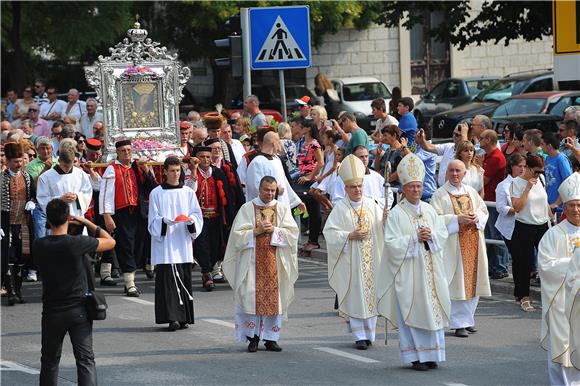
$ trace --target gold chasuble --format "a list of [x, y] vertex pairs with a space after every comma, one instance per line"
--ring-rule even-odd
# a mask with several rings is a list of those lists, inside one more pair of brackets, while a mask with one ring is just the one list
[[[463, 267], [463, 271], [465, 291], [465, 298], [470, 299], [476, 295], [477, 277], [479, 231], [475, 224], [459, 224], [459, 243]], [[456, 196], [450, 193], [449, 196], [455, 215], [474, 213], [474, 209], [469, 194]]]
[[[272, 234], [264, 233], [256, 236], [255, 245], [256, 250], [255, 254], [256, 260], [255, 283], [256, 295], [256, 314], [260, 315], [271, 316], [279, 314], [278, 278], [276, 252], [276, 247], [271, 245]], [[276, 205], [268, 207], [261, 207], [255, 204], [254, 205], [255, 220], [257, 225], [263, 222], [270, 222], [272, 225], [277, 226]]]

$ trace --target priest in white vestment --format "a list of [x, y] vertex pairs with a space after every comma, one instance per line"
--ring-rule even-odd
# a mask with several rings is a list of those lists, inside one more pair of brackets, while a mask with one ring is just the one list
[[570, 360], [576, 371], [580, 371], [580, 243], [576, 243], [574, 253], [567, 273], [565, 286], [566, 296], [566, 313], [570, 326], [570, 344], [571, 350], [570, 354], [571, 358]]
[[276, 200], [277, 184], [273, 177], [265, 175], [260, 182], [259, 196], [243, 205], [238, 212], [231, 229], [223, 264], [224, 274], [234, 292], [235, 310], [235, 337], [242, 342], [249, 341], [248, 352], [256, 352], [261, 339], [265, 341], [266, 350], [277, 352], [282, 350], [278, 344], [283, 318], [287, 318], [287, 310], [294, 297], [294, 284], [298, 277], [297, 248], [299, 232], [289, 207]]
[[[375, 171], [368, 168], [369, 156], [368, 149], [361, 145], [354, 149], [352, 154], [359, 158], [366, 167], [366, 172], [364, 176], [363, 191], [363, 196], [374, 200], [379, 206], [382, 211], [385, 207], [384, 186], [384, 177]], [[331, 199], [333, 206], [345, 197], [345, 185], [341, 178], [336, 178], [332, 189]], [[387, 200], [387, 207], [390, 208], [393, 202], [393, 195], [390, 190]]]
[[166, 182], [152, 190], [149, 198], [148, 221], [148, 229], [151, 235], [151, 264], [155, 266], [156, 273], [155, 282], [155, 314], [156, 324], [163, 324], [168, 323], [170, 331], [185, 328], [190, 324], [194, 323], [194, 315], [192, 291], [192, 276], [193, 254], [192, 241], [202, 231], [203, 219], [200, 207], [195, 192], [179, 181], [181, 170], [180, 160], [176, 157], [168, 157], [164, 163], [163, 170], [167, 178]]
[[449, 328], [454, 330], [457, 337], [467, 338], [469, 333], [476, 333], [474, 316], [480, 296], [491, 296], [491, 292], [488, 274], [488, 264], [485, 241], [484, 230], [488, 217], [488, 211], [484, 201], [475, 189], [468, 185], [461, 183], [467, 171], [465, 165], [461, 160], [454, 160], [449, 163], [447, 170], [447, 182], [434, 193], [430, 203], [438, 214], [442, 216], [446, 225], [449, 235], [443, 246], [443, 253], [445, 269], [448, 282], [451, 301], [451, 313], [449, 323]]
[[412, 363], [413, 370], [424, 371], [438, 367], [438, 362], [445, 361], [445, 348], [444, 329], [448, 324], [451, 306], [442, 248], [448, 235], [445, 223], [432, 206], [421, 201], [425, 168], [420, 158], [411, 153], [404, 157], [398, 165], [397, 170], [404, 194], [404, 199], [390, 211], [385, 227], [383, 256], [377, 275], [380, 279], [377, 284], [378, 310], [392, 325], [399, 328], [399, 339], [400, 357], [403, 364]]
[[338, 174], [345, 185], [347, 196], [335, 205], [328, 218], [323, 233], [327, 242], [328, 254], [328, 275], [330, 287], [337, 293], [339, 314], [346, 319], [348, 333], [352, 334], [357, 349], [365, 350], [374, 342], [378, 311], [376, 291], [377, 271], [382, 254], [383, 244], [383, 211], [375, 201], [363, 195], [366, 167], [357, 157], [351, 154], [342, 161]]
[[565, 282], [566, 276], [571, 267], [570, 262], [580, 241], [580, 174], [574, 173], [560, 185], [558, 192], [564, 204], [564, 212], [566, 219], [549, 229], [540, 241], [538, 249], [538, 266], [541, 283], [542, 308], [541, 345], [548, 353], [548, 372], [551, 385], [580, 385], [580, 372], [571, 362], [571, 351], [579, 348], [571, 345], [570, 336], [570, 321], [566, 313], [566, 305]]
[[[66, 147], [62, 149], [59, 155], [59, 164], [53, 168], [41, 174], [38, 179], [36, 197], [39, 205], [44, 212], [46, 211], [46, 206], [52, 199], [59, 198], [68, 203], [71, 216], [84, 216], [90, 205], [93, 193], [91, 182], [87, 174], [79, 168], [73, 166], [75, 155], [73, 148]], [[69, 233], [73, 234], [77, 233], [76, 228], [69, 226]]]
[[293, 190], [285, 175], [282, 163], [277, 154], [281, 149], [281, 144], [278, 134], [274, 132], [268, 132], [264, 137], [260, 152], [253, 158], [248, 167], [246, 181], [245, 185], [246, 201], [250, 201], [259, 196], [259, 187], [261, 179], [265, 176], [271, 176], [276, 180], [278, 188], [278, 194], [277, 201], [293, 208], [301, 205], [301, 209], [304, 211], [305, 207], [298, 195]]

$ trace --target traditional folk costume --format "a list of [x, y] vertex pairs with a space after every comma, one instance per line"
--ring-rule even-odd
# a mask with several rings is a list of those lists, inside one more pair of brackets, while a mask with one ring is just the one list
[[[454, 186], [448, 181], [432, 195], [431, 204], [439, 215], [443, 216], [449, 235], [443, 246], [443, 255], [445, 259], [445, 268], [448, 282], [451, 301], [451, 313], [449, 323], [449, 329], [456, 329], [456, 336], [467, 337], [466, 327], [471, 332], [475, 331], [474, 315], [480, 296], [491, 296], [491, 292], [488, 274], [488, 263], [485, 244], [484, 228], [488, 217], [488, 211], [485, 203], [476, 190], [470, 186], [461, 183], [459, 187]], [[457, 215], [475, 213], [478, 219], [477, 224], [459, 224]]]
[[[85, 217], [97, 225], [103, 228], [105, 227], [103, 216], [99, 212], [99, 200], [101, 180], [105, 169], [101, 168], [95, 168], [95, 179], [90, 175], [88, 166], [84, 165], [80, 165], [88, 176], [92, 186], [92, 200], [85, 214]], [[102, 252], [100, 262], [100, 284], [107, 286], [114, 286], [117, 284], [112, 277], [112, 269], [114, 265], [116, 269], [119, 269], [117, 260], [114, 249]], [[89, 138], [86, 143], [87, 148], [94, 151], [99, 151], [102, 147], [102, 142], [95, 138]]]
[[[337, 293], [339, 313], [346, 319], [348, 333], [352, 333], [358, 349], [366, 349], [375, 339], [375, 332], [378, 312], [376, 287], [377, 277], [376, 273], [382, 256], [383, 244], [383, 212], [375, 201], [366, 197], [356, 202], [347, 197], [339, 201], [333, 209], [328, 218], [323, 232], [326, 240], [333, 240], [328, 245], [328, 275], [330, 287]], [[363, 182], [365, 173], [365, 165], [353, 155], [349, 155], [344, 159], [338, 171], [340, 177], [346, 185]], [[364, 240], [349, 240], [349, 234], [357, 229], [369, 232]]]
[[[1, 207], [1, 246], [2, 264], [1, 269], [2, 279], [8, 293], [8, 299], [9, 305], [13, 305], [17, 302], [24, 303], [21, 292], [23, 269], [26, 259], [30, 256], [31, 236], [31, 217], [29, 211], [34, 210], [35, 205], [32, 201], [35, 195], [33, 182], [31, 177], [24, 169], [17, 172], [7, 169], [0, 173]], [[4, 148], [6, 159], [23, 158], [23, 153], [22, 145], [15, 143], [7, 143]]]
[[[210, 165], [209, 169], [205, 171], [198, 167], [192, 188], [196, 193], [203, 217], [203, 229], [196, 239], [194, 246], [194, 254], [201, 267], [203, 287], [210, 292], [214, 286], [212, 274], [212, 269], [218, 262], [223, 260], [226, 243], [229, 233], [229, 229], [235, 216], [232, 204], [231, 192], [227, 178], [220, 168]], [[194, 155], [200, 152], [211, 152], [211, 147], [198, 146], [193, 149]]]
[[[128, 168], [115, 159], [106, 169], [101, 181], [99, 200], [99, 211], [100, 215], [111, 214], [116, 226], [114, 233], [116, 242], [115, 251], [123, 275], [125, 286], [126, 296], [139, 297], [139, 291], [134, 282], [137, 266], [135, 256], [139, 241], [136, 236], [140, 230], [146, 226], [145, 218], [147, 214], [146, 201], [150, 192], [156, 185], [154, 176], [150, 173], [145, 174], [134, 160]], [[123, 140], [116, 143], [116, 148], [132, 144], [129, 140]]]
[[255, 156], [259, 153], [258, 150], [254, 149], [243, 155], [241, 163], [238, 166], [237, 170], [236, 170], [240, 181], [245, 191], [245, 187], [247, 182], [247, 170], [251, 162]]
[[246, 200], [249, 201], [259, 196], [258, 195], [260, 182], [263, 177], [270, 176], [276, 180], [278, 186], [283, 188], [284, 192], [278, 195], [277, 200], [291, 208], [298, 206], [302, 201], [292, 188], [285, 174], [283, 164], [279, 157], [275, 155], [271, 155], [259, 152], [250, 163], [247, 171], [246, 190]]
[[570, 327], [570, 360], [576, 371], [580, 371], [580, 243], [576, 243], [574, 253], [568, 269], [565, 285], [565, 295], [566, 315], [568, 319]]
[[[384, 178], [380, 174], [373, 170], [367, 168], [364, 178], [363, 189], [363, 194], [364, 196], [373, 200], [378, 204], [381, 210], [383, 210], [385, 206], [384, 187]], [[335, 178], [332, 190], [331, 200], [334, 206], [345, 197], [345, 185], [341, 178]], [[389, 196], [387, 200], [387, 204], [389, 208], [391, 207], [394, 199], [391, 191], [389, 191]]]
[[[266, 340], [267, 350], [280, 351], [276, 343], [280, 337], [282, 318], [287, 319], [287, 310], [294, 297], [294, 284], [298, 278], [297, 245], [299, 233], [289, 207], [275, 200], [265, 203], [258, 197], [243, 205], [235, 218], [228, 242], [223, 267], [225, 275], [234, 292], [235, 308], [235, 337], [240, 341], [250, 340], [256, 347], [260, 339]], [[267, 219], [275, 227], [272, 234], [263, 233], [255, 237], [253, 232], [257, 225]]]
[[[571, 323], [576, 323], [576, 333], [579, 319], [569, 320], [566, 312], [565, 279], [570, 267], [571, 260], [580, 241], [580, 227], [576, 226], [568, 221], [564, 220], [547, 231], [541, 240], [538, 249], [538, 265], [539, 273], [542, 284], [541, 288], [542, 304], [541, 345], [548, 353], [548, 371], [551, 385], [575, 385], [580, 384], [580, 371], [573, 364], [571, 360], [571, 352], [579, 346], [573, 346], [570, 341]], [[558, 192], [564, 204], [571, 200], [580, 200], [580, 174], [574, 173], [560, 185]]]
[[[212, 165], [221, 169], [224, 174], [227, 178], [230, 190], [231, 202], [232, 209], [234, 210], [234, 217], [239, 209], [246, 201], [240, 180], [236, 172], [237, 166], [235, 165], [224, 157], [223, 149], [222, 148], [221, 156], [215, 160], [212, 153]], [[212, 139], [208, 139], [202, 142], [202, 146], [208, 146], [221, 140], [214, 138]]]
[[[399, 328], [399, 344], [401, 361], [405, 364], [412, 363], [431, 364], [445, 360], [445, 352], [444, 329], [448, 324], [451, 306], [442, 249], [448, 234], [444, 221], [430, 205], [422, 201], [415, 205], [404, 199], [391, 210], [386, 222], [383, 255], [377, 276], [381, 278], [378, 282], [378, 310], [390, 323]], [[425, 170], [423, 163], [415, 154], [409, 154], [398, 164], [397, 171], [402, 185], [416, 181], [423, 182]], [[431, 229], [432, 240], [424, 242], [418, 241], [417, 228], [425, 226]]]
[[[202, 214], [194, 191], [181, 183], [175, 187], [165, 183], [153, 190], [149, 196], [148, 229], [151, 235], [152, 264], [156, 267], [155, 290], [155, 319], [157, 324], [170, 323], [170, 328], [174, 328], [171, 323], [180, 323], [181, 327], [194, 323], [194, 315], [192, 291], [192, 274], [193, 254], [192, 239], [202, 232], [203, 222]], [[185, 215], [192, 220], [187, 222], [175, 222], [176, 216]]]
[[[210, 112], [205, 114], [203, 118], [203, 122], [207, 130], [216, 130], [220, 129], [223, 124], [224, 120], [223, 116], [217, 112]], [[227, 162], [232, 164], [234, 170], [236, 170], [238, 166], [234, 153], [231, 146], [221, 138], [215, 138], [220, 144], [222, 151], [223, 157]], [[204, 145], [206, 146], [209, 144], [205, 143]]]

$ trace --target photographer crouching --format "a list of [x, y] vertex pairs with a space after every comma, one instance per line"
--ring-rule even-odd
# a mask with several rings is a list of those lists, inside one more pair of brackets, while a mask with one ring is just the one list
[[[33, 258], [39, 263], [43, 277], [43, 289], [42, 336], [40, 386], [58, 384], [58, 372], [63, 340], [67, 332], [70, 336], [77, 367], [78, 384], [82, 386], [97, 384], [97, 380], [92, 341], [92, 320], [87, 318], [86, 297], [88, 287], [85, 260], [85, 254], [92, 254], [113, 249], [116, 241], [105, 231], [83, 217], [77, 216], [70, 216], [69, 205], [61, 199], [53, 199], [46, 207], [47, 224], [50, 228], [50, 235], [33, 241], [32, 250]], [[70, 224], [87, 227], [88, 233], [95, 236], [73, 235], [66, 234]]]

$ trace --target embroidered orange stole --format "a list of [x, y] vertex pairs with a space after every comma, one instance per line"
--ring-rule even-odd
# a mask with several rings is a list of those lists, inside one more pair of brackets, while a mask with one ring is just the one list
[[[256, 315], [273, 316], [279, 314], [279, 295], [277, 266], [276, 251], [276, 247], [270, 245], [272, 235], [264, 233], [255, 237], [255, 291]], [[257, 224], [264, 222], [270, 222], [273, 226], [277, 226], [276, 205], [268, 207], [261, 207], [254, 204], [255, 220]]]
[[[475, 296], [477, 280], [478, 251], [479, 231], [475, 224], [459, 224], [459, 231], [458, 236], [462, 261], [464, 278], [465, 293], [466, 299], [470, 299]], [[469, 194], [457, 196], [450, 194], [449, 195], [454, 211], [455, 215], [473, 213], [473, 205]]]

